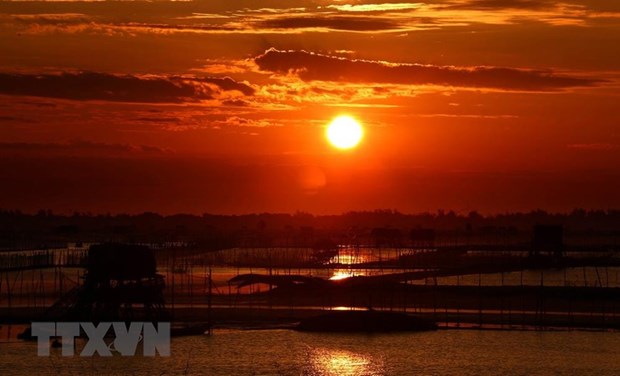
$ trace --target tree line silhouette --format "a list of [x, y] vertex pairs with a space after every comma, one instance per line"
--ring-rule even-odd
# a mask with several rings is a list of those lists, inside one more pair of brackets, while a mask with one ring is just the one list
[[576, 209], [567, 213], [552, 213], [542, 210], [484, 215], [474, 211], [467, 213], [440, 210], [415, 214], [407, 214], [392, 210], [384, 210], [349, 212], [338, 215], [315, 215], [305, 212], [285, 213], [264, 213], [237, 215], [224, 215], [210, 214], [196, 215], [184, 214], [166, 215], [150, 212], [138, 214], [108, 214], [76, 213], [70, 215], [56, 214], [49, 210], [41, 210], [36, 213], [25, 213], [15, 210], [0, 210], [0, 248], [12, 247], [18, 244], [34, 246], [51, 245], [57, 242], [87, 242], [120, 241], [150, 243], [181, 242], [199, 244], [210, 244], [224, 242], [228, 239], [240, 240], [289, 237], [338, 238], [365, 235], [377, 237], [397, 237], [431, 229], [439, 235], [450, 234], [457, 236], [484, 237], [516, 237], [531, 238], [533, 225], [563, 225], [566, 236], [605, 237], [613, 240], [620, 237], [620, 210], [594, 210]]

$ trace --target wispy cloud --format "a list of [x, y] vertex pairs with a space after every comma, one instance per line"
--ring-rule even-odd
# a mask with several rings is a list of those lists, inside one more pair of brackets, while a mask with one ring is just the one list
[[336, 4], [328, 5], [327, 8], [345, 12], [375, 12], [398, 11], [414, 9], [418, 9], [425, 4], [421, 2], [416, 3], [389, 3], [367, 4]]
[[[589, 26], [605, 19], [620, 19], [620, 13], [612, 6], [549, 0], [449, 0], [445, 1], [389, 2], [318, 5], [302, 7], [260, 8], [236, 8], [234, 4], [216, 7], [205, 4], [179, 4], [169, 3], [154, 13], [151, 4], [144, 2], [102, 4], [97, 9], [83, 4], [74, 8], [68, 6], [60, 9], [78, 9], [74, 12], [54, 13], [57, 9], [48, 5], [38, 5], [41, 13], [24, 14], [20, 13], [5, 13], [0, 15], [4, 27], [14, 27], [18, 32], [30, 34], [53, 33], [85, 33], [133, 35], [143, 33], [167, 34], [186, 33], [215, 34], [270, 34], [320, 32], [330, 31], [364, 33], [373, 32], [401, 32], [484, 24], [493, 25], [506, 25], [533, 22], [555, 25]], [[120, 19], [107, 9], [113, 7], [129, 7], [136, 14], [128, 19]]]

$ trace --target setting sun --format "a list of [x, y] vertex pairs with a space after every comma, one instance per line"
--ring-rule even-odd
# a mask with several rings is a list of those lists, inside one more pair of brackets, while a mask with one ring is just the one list
[[363, 136], [363, 129], [357, 120], [349, 116], [339, 116], [332, 121], [327, 128], [326, 135], [329, 142], [335, 147], [341, 149], [349, 149], [358, 145]]

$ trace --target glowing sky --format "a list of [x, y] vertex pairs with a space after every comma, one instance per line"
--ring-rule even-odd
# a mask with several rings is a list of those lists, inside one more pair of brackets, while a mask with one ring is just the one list
[[[335, 213], [351, 210], [386, 208], [415, 212], [441, 208], [492, 213], [512, 210], [620, 207], [620, 2], [607, 0], [566, 0], [322, 1], [247, 1], [122, 1], [22, 1], [0, 2], [0, 208], [32, 211], [47, 207], [56, 211], [202, 213], [294, 212]], [[334, 118], [345, 114], [357, 118], [365, 127], [364, 143], [345, 154], [325, 142], [324, 128]]]

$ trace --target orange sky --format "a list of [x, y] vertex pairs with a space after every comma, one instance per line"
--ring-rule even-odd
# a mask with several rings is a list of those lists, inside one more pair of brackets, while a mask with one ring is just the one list
[[[442, 209], [491, 213], [539, 208], [563, 212], [576, 207], [604, 209], [620, 207], [620, 3], [607, 0], [555, 0], [334, 1], [248, 1], [50, 2], [26, 1], [0, 2], [0, 208], [33, 211], [45, 207], [56, 211], [202, 213], [295, 212], [329, 213], [387, 208], [408, 212]], [[361, 146], [349, 151], [337, 151], [326, 143], [323, 130], [333, 118], [344, 113], [356, 117], [367, 129]]]

